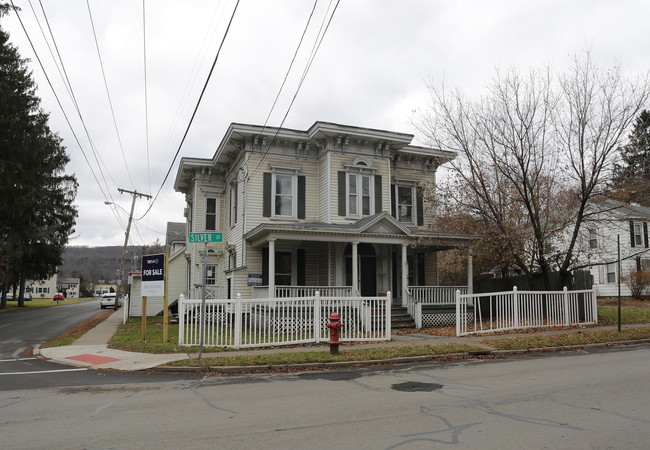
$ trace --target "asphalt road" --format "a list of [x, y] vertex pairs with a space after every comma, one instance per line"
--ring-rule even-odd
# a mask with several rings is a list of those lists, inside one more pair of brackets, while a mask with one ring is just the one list
[[438, 448], [452, 445], [462, 448], [575, 448], [647, 448], [650, 436], [650, 345], [575, 352], [553, 353], [496, 360], [450, 362], [389, 368], [271, 375], [219, 376], [149, 383], [0, 391], [0, 440], [3, 448], [324, 448], [362, 448], [383, 449]]
[[135, 383], [163, 382], [187, 377], [169, 374], [152, 375], [137, 373], [127, 373], [92, 370], [65, 365], [25, 355], [25, 351], [32, 347], [55, 337], [72, 327], [101, 312], [98, 300], [69, 305], [64, 305], [0, 314], [0, 391], [49, 388], [69, 386], [87, 386]]

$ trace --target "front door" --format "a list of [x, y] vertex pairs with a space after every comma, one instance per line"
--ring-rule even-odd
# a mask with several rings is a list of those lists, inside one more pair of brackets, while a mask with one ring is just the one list
[[[362, 296], [377, 296], [377, 266], [376, 253], [372, 244], [364, 243], [358, 244], [358, 263], [359, 285], [359, 294]], [[346, 264], [346, 285], [352, 286], [352, 248], [349, 243], [345, 248]]]
[[377, 295], [377, 271], [376, 256], [360, 256], [359, 261], [360, 269], [359, 267], [360, 277], [360, 295], [366, 297], [373, 297]]

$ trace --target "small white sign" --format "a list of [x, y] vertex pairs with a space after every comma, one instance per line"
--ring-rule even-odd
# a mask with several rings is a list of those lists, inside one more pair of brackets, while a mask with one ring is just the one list
[[153, 296], [159, 297], [164, 296], [164, 280], [162, 281], [150, 281], [141, 283], [142, 289], [142, 296], [152, 297]]

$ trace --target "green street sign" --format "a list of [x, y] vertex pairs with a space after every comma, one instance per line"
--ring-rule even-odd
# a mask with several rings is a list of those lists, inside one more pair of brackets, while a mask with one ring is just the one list
[[189, 233], [189, 243], [206, 243], [221, 242], [223, 241], [223, 237], [222, 233]]

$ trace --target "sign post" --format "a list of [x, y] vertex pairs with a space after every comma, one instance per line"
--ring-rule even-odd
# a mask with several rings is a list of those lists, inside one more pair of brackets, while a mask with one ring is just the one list
[[166, 267], [166, 254], [155, 254], [153, 255], [143, 255], [142, 260], [142, 340], [146, 342], [146, 304], [148, 296], [166, 296], [166, 285], [165, 281]]
[[207, 247], [208, 243], [215, 243], [224, 241], [222, 233], [189, 233], [189, 243], [204, 243], [203, 275], [202, 278], [202, 300], [200, 314], [201, 319], [200, 326], [200, 337], [198, 359], [201, 359], [204, 341], [206, 306], [206, 295], [207, 261]]

